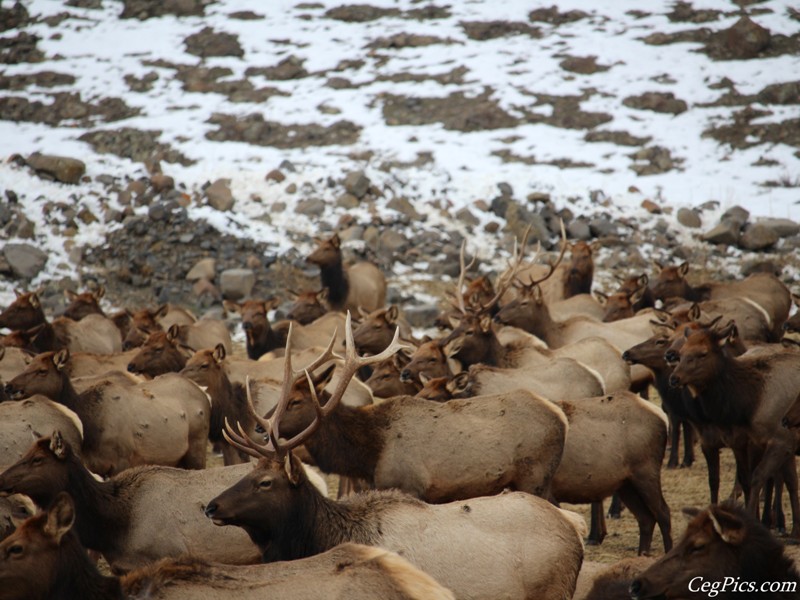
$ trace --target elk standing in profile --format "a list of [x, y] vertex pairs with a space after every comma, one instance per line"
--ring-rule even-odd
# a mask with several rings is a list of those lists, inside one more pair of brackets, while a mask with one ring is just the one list
[[320, 267], [321, 287], [328, 289], [328, 302], [332, 310], [340, 311], [347, 310], [355, 312], [360, 308], [370, 312], [384, 306], [386, 295], [386, 282], [383, 273], [371, 262], [361, 262], [344, 267], [340, 239], [337, 233], [328, 239], [320, 242], [316, 249], [307, 257], [307, 261]]

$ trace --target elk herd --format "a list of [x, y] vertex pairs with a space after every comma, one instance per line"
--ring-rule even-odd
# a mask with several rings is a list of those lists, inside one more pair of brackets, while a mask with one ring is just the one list
[[[437, 321], [441, 334], [416, 338], [399, 305], [386, 306], [386, 281], [378, 267], [366, 261], [347, 266], [338, 235], [321, 241], [307, 259], [320, 269], [321, 290], [301, 291], [284, 320], [273, 321], [277, 298], [251, 298], [223, 303], [227, 314], [241, 323], [245, 347], [234, 346], [228, 320], [196, 317], [178, 305], [105, 312], [102, 290], [67, 294], [67, 310], [49, 321], [37, 292], [21, 292], [0, 314], [0, 600], [157, 598], [164, 599], [280, 598], [526, 600], [698, 598], [721, 581], [735, 581], [731, 589], [713, 587], [717, 598], [732, 598], [746, 588], [764, 598], [799, 598], [800, 575], [774, 528], [800, 540], [800, 507], [796, 458], [800, 451], [800, 326], [789, 290], [775, 274], [760, 272], [736, 281], [689, 283], [690, 265], [656, 266], [655, 273], [617, 273], [618, 290], [594, 291], [593, 244], [568, 244], [563, 229], [558, 257], [528, 256], [528, 234], [516, 244], [507, 268], [495, 278], [477, 274], [462, 245], [459, 277]], [[680, 540], [673, 542], [671, 513], [662, 489], [662, 468], [693, 468], [697, 441], [708, 469], [708, 506], [687, 511], [691, 519]], [[583, 560], [585, 544], [601, 544], [607, 533], [605, 501], [612, 497], [612, 513], [626, 508], [638, 524], [638, 555], [606, 569]], [[720, 455], [727, 448], [736, 460], [732, 497], [720, 503]], [[591, 504], [589, 525], [565, 504]], [[206, 464], [214, 449], [225, 466]], [[785, 493], [791, 508], [790, 526], [782, 508]]]

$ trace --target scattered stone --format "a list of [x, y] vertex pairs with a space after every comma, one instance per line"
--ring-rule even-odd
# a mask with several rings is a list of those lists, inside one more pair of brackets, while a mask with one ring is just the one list
[[347, 209], [353, 209], [359, 206], [359, 199], [352, 194], [348, 193], [343, 193], [337, 198], [336, 205], [339, 207]]
[[130, 90], [139, 93], [144, 93], [150, 91], [159, 77], [158, 73], [154, 71], [150, 71], [140, 78], [133, 75], [128, 74], [124, 76], [124, 80], [128, 86]]
[[303, 148], [311, 146], [342, 145], [350, 145], [358, 141], [361, 127], [349, 121], [339, 121], [327, 126], [317, 124], [299, 125], [286, 125], [272, 121], [265, 121], [262, 114], [253, 114], [243, 117], [215, 113], [207, 122], [218, 126], [217, 130], [206, 133], [206, 138], [213, 141], [235, 141], [280, 148]]
[[640, 206], [652, 214], [662, 214], [662, 209], [658, 204], [651, 200], [645, 199]]
[[3, 248], [3, 255], [9, 267], [11, 272], [15, 278], [29, 281], [33, 279], [40, 273], [47, 263], [48, 258], [47, 254], [38, 248], [26, 243], [6, 243]]
[[528, 202], [533, 204], [540, 203], [544, 205], [547, 205], [551, 203], [551, 197], [549, 193], [541, 192], [535, 192], [528, 194], [527, 198], [526, 198]]
[[244, 52], [239, 43], [236, 35], [223, 32], [215, 32], [211, 27], [207, 27], [199, 32], [188, 36], [184, 41], [188, 53], [198, 56], [202, 58], [213, 57], [232, 56], [240, 58], [244, 56]]
[[219, 289], [209, 280], [202, 278], [193, 282], [192, 288], [192, 292], [198, 299], [201, 305], [205, 307], [216, 302], [220, 302], [223, 300], [223, 296]]
[[769, 45], [771, 40], [771, 32], [753, 21], [746, 15], [738, 20], [732, 27], [717, 34], [714, 41], [710, 42], [710, 46], [714, 46], [716, 41], [717, 54], [722, 54], [722, 56], [715, 56], [710, 52], [712, 58], [735, 59], [750, 59], [758, 57], [759, 53]]
[[775, 230], [759, 222], [745, 226], [739, 241], [739, 246], [745, 249], [756, 251], [763, 250], [772, 246], [778, 241], [779, 237]]
[[160, 17], [166, 15], [174, 15], [179, 17], [188, 16], [203, 16], [205, 8], [215, 0], [123, 0], [124, 7], [120, 17], [124, 19], [135, 18], [141, 20], [146, 20], [155, 17]]
[[580, 10], [572, 10], [563, 12], [559, 12], [558, 8], [555, 5], [548, 8], [543, 8], [534, 10], [529, 13], [528, 17], [530, 21], [548, 23], [556, 26], [577, 21], [589, 17], [589, 14]]
[[462, 92], [453, 93], [443, 98], [428, 98], [410, 97], [387, 94], [383, 96], [383, 118], [389, 126], [407, 125], [424, 125], [434, 123], [442, 123], [445, 129], [469, 132], [474, 131], [513, 127], [521, 121], [514, 117], [501, 108], [491, 97], [493, 90], [487, 89], [477, 97], [468, 97]]
[[565, 229], [569, 238], [577, 240], [586, 241], [590, 240], [592, 237], [592, 232], [589, 224], [585, 219], [571, 220], [565, 228]]
[[173, 177], [167, 175], [161, 174], [156, 174], [151, 177], [151, 184], [155, 192], [159, 193], [171, 190], [175, 188], [175, 183]]
[[339, 230], [339, 237], [341, 242], [344, 243], [352, 241], [358, 241], [362, 239], [364, 232], [364, 227], [357, 225], [353, 225]]
[[677, 165], [683, 162], [683, 159], [676, 158], [672, 158], [670, 150], [660, 146], [652, 146], [636, 151], [638, 152], [628, 155], [636, 161], [643, 161], [646, 163], [636, 162], [628, 167], [639, 175], [647, 175], [664, 173], [676, 168]]
[[66, 120], [73, 121], [84, 126], [88, 126], [98, 120], [110, 122], [128, 118], [139, 114], [140, 109], [132, 109], [122, 100], [118, 98], [104, 98], [96, 103], [84, 102], [79, 93], [63, 92], [48, 95], [51, 102], [47, 103], [22, 97], [10, 96], [0, 98], [0, 120], [23, 121], [56, 125]]
[[381, 8], [368, 5], [343, 5], [328, 10], [324, 13], [324, 17], [336, 20], [353, 23], [361, 23], [373, 21], [385, 17], [397, 17], [401, 15], [401, 10], [394, 8]]
[[550, 239], [550, 233], [545, 220], [541, 215], [532, 212], [514, 200], [510, 200], [505, 214], [506, 224], [506, 229], [519, 239], [521, 239], [529, 225], [530, 226], [529, 243], [533, 243], [540, 241], [544, 244], [549, 245]]
[[692, 228], [699, 228], [703, 225], [700, 216], [697, 211], [686, 207], [682, 207], [678, 209], [676, 217], [678, 222], [685, 227]]
[[293, 194], [297, 193], [298, 189], [297, 184], [295, 183], [290, 183], [285, 189], [284, 191], [288, 194]]
[[756, 223], [767, 227], [773, 230], [781, 238], [794, 236], [800, 233], [800, 224], [797, 223], [789, 219], [777, 218], [761, 218], [756, 221]]
[[404, 197], [396, 196], [387, 203], [387, 208], [395, 210], [407, 217], [412, 221], [417, 222], [423, 221], [425, 217], [419, 213], [408, 199]]
[[158, 142], [161, 131], [144, 131], [126, 127], [121, 129], [91, 131], [81, 135], [78, 139], [89, 143], [96, 152], [114, 154], [121, 157], [144, 163], [154, 156], [159, 156], [162, 161], [173, 163], [179, 163], [184, 166], [189, 166], [195, 163], [179, 152], [173, 149], [169, 145]]
[[34, 169], [37, 175], [65, 183], [74, 184], [78, 184], [85, 173], [86, 169], [85, 163], [77, 159], [66, 157], [33, 153], [25, 159], [27, 165]]
[[224, 298], [231, 300], [239, 300], [250, 296], [255, 285], [256, 281], [256, 274], [250, 269], [235, 268], [222, 271], [220, 278], [220, 289]]
[[367, 44], [367, 48], [372, 50], [387, 49], [393, 49], [416, 48], [439, 44], [446, 45], [451, 45], [457, 43], [455, 40], [448, 38], [441, 38], [437, 36], [429, 35], [423, 35], [404, 33], [399, 33], [388, 37], [380, 37]]
[[186, 275], [185, 279], [192, 282], [202, 279], [213, 281], [216, 274], [216, 259], [212, 257], [207, 257], [196, 262]]
[[205, 189], [205, 195], [208, 201], [209, 205], [216, 209], [224, 212], [232, 209], [234, 201], [230, 187], [231, 180], [222, 178], [215, 181]]
[[540, 29], [522, 22], [494, 21], [486, 22], [461, 22], [460, 24], [469, 39], [480, 41], [490, 40], [515, 35], [527, 35], [535, 39], [539, 38], [543, 35]]
[[480, 220], [467, 208], [465, 207], [457, 211], [455, 215], [456, 219], [469, 226], [476, 226], [480, 224]]
[[494, 234], [498, 232], [500, 228], [500, 224], [498, 222], [494, 221], [489, 221], [484, 227], [484, 231], [491, 234]]
[[0, 64], [36, 63], [43, 61], [45, 57], [44, 53], [37, 49], [37, 44], [40, 38], [37, 36], [28, 34], [27, 32], [19, 32], [15, 37], [7, 38], [0, 38]]
[[68, 74], [51, 71], [41, 71], [34, 73], [23, 73], [12, 75], [0, 74], [0, 89], [7, 89], [16, 91], [25, 89], [32, 86], [47, 88], [71, 85], [75, 83], [75, 77]]
[[730, 208], [723, 213], [720, 218], [720, 222], [731, 222], [741, 228], [747, 223], [750, 215], [749, 211], [738, 205]]
[[393, 257], [404, 252], [410, 245], [407, 236], [400, 233], [393, 228], [384, 230], [380, 235], [379, 240], [381, 254]]
[[595, 73], [608, 71], [611, 67], [604, 65], [597, 65], [597, 56], [588, 56], [586, 57], [568, 57], [561, 61], [559, 64], [561, 68], [567, 71], [586, 75]]
[[740, 227], [737, 223], [730, 221], [723, 221], [709, 231], [704, 234], [702, 240], [712, 243], [719, 244], [736, 245], [739, 241], [740, 233]]
[[28, 23], [29, 19], [29, 14], [26, 8], [21, 2], [17, 1], [9, 8], [4, 8], [0, 5], [0, 31], [5, 31], [13, 29], [19, 29]]
[[245, 73], [248, 76], [260, 75], [271, 80], [287, 81], [307, 77], [310, 73], [303, 67], [304, 59], [291, 55], [281, 60], [276, 66], [263, 68], [253, 67], [248, 67]]
[[298, 214], [309, 216], [318, 217], [324, 213], [326, 205], [324, 201], [320, 199], [303, 199], [298, 202], [295, 211]]
[[363, 171], [355, 171], [347, 174], [344, 181], [344, 186], [347, 192], [360, 199], [364, 197], [368, 190], [371, 183], [370, 179], [365, 175]]
[[268, 181], [273, 181], [278, 183], [282, 183], [287, 177], [278, 169], [273, 169], [266, 175], [265, 179]]
[[426, 328], [433, 327], [436, 319], [441, 310], [436, 304], [427, 304], [425, 305], [407, 306], [403, 308], [403, 315], [410, 326], [416, 328]]
[[770, 260], [758, 260], [752, 261], [745, 261], [741, 268], [743, 278], [756, 273], [770, 273], [778, 277], [780, 277], [782, 273], [782, 268], [774, 262]]
[[595, 217], [589, 221], [589, 227], [594, 237], [609, 237], [618, 235], [618, 225], [606, 217]]
[[644, 146], [653, 138], [649, 137], [638, 137], [633, 135], [628, 132], [622, 131], [592, 130], [586, 133], [584, 140], [588, 142], [608, 142], [619, 145], [636, 146]]
[[628, 107], [643, 110], [649, 110], [661, 113], [669, 113], [675, 115], [683, 113], [689, 108], [685, 101], [675, 98], [674, 94], [670, 92], [647, 92], [637, 96], [629, 96], [623, 100], [623, 104]]

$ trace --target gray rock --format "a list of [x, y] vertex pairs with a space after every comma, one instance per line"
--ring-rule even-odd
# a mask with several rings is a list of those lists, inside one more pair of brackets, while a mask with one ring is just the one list
[[216, 273], [216, 260], [212, 257], [208, 257], [202, 259], [195, 263], [193, 267], [189, 271], [186, 276], [186, 280], [193, 282], [202, 279], [213, 281]]
[[740, 225], [735, 221], [728, 220], [720, 223], [709, 231], [704, 234], [702, 238], [705, 241], [717, 244], [725, 244], [734, 245], [738, 243], [740, 235]]
[[470, 209], [465, 207], [457, 211], [455, 215], [458, 220], [467, 225], [472, 226], [476, 226], [480, 224], [480, 220], [469, 210]]
[[31, 245], [24, 243], [7, 243], [3, 249], [3, 254], [12, 274], [18, 279], [31, 280], [39, 274], [46, 265], [48, 258], [47, 254], [41, 250]]
[[371, 183], [368, 177], [366, 177], [363, 171], [355, 171], [347, 174], [345, 178], [344, 185], [347, 192], [360, 199], [367, 193]]
[[361, 240], [364, 234], [364, 227], [358, 225], [354, 225], [344, 229], [339, 232], [339, 238], [342, 243], [353, 241]]
[[761, 223], [756, 223], [746, 226], [739, 240], [739, 245], [743, 248], [749, 250], [760, 250], [768, 248], [772, 246], [778, 241], [779, 237], [778, 233], [773, 229]]
[[499, 196], [492, 199], [489, 210], [494, 214], [499, 217], [504, 218], [509, 206], [512, 201], [509, 197]]
[[412, 328], [426, 328], [434, 326], [434, 322], [440, 311], [439, 307], [434, 304], [425, 304], [427, 305], [409, 306], [405, 307], [403, 311], [406, 320]]
[[249, 269], [236, 268], [222, 271], [220, 278], [220, 290], [224, 298], [231, 300], [238, 300], [250, 296], [256, 281], [255, 273]]
[[597, 217], [589, 220], [589, 226], [592, 233], [595, 237], [600, 237], [613, 236], [617, 235], [618, 228], [616, 223], [612, 222], [610, 219], [603, 217]]
[[678, 209], [676, 217], [679, 223], [685, 227], [692, 228], [698, 228], [702, 226], [702, 222], [700, 216], [695, 210], [684, 207]]
[[569, 238], [578, 240], [587, 241], [593, 237], [589, 223], [582, 219], [571, 221], [565, 228]]
[[205, 189], [205, 194], [209, 204], [216, 209], [224, 212], [232, 210], [234, 200], [230, 187], [230, 179], [218, 179]]
[[800, 224], [797, 223], [789, 219], [777, 218], [765, 218], [763, 219], [759, 219], [756, 223], [767, 227], [775, 231], [778, 236], [782, 238], [797, 235], [800, 231]]
[[66, 157], [33, 153], [26, 160], [27, 164], [39, 175], [51, 178], [64, 183], [75, 184], [79, 182], [81, 178], [85, 173], [86, 169], [85, 163], [77, 159]]
[[742, 207], [737, 205], [725, 211], [720, 218], [720, 222], [738, 223], [740, 229], [748, 220], [751, 213]]
[[419, 214], [409, 200], [403, 197], [393, 197], [387, 204], [387, 208], [393, 209], [406, 216], [413, 221], [419, 221], [423, 219], [423, 216]]
[[545, 219], [538, 214], [532, 212], [515, 201], [510, 200], [505, 215], [508, 230], [514, 234], [517, 238], [521, 239], [530, 224], [529, 242], [533, 242], [540, 241], [544, 243], [549, 241], [550, 235]]
[[308, 216], [315, 216], [317, 217], [322, 215], [325, 209], [325, 202], [320, 199], [305, 199], [299, 201], [295, 209], [296, 213]]
[[393, 229], [387, 229], [380, 234], [380, 248], [383, 253], [391, 256], [405, 251], [409, 246], [409, 241], [405, 235], [399, 233]]
[[197, 33], [188, 36], [184, 41], [188, 53], [198, 56], [202, 58], [226, 56], [243, 57], [244, 53], [236, 35], [223, 32], [215, 32], [211, 27], [207, 27]]
[[510, 198], [513, 197], [513, 189], [511, 185], [505, 182], [500, 182], [502, 183], [498, 183], [498, 188], [502, 196]]
[[335, 204], [339, 207], [347, 209], [352, 209], [358, 207], [359, 203], [359, 199], [354, 195], [350, 193], [345, 192], [338, 197]]

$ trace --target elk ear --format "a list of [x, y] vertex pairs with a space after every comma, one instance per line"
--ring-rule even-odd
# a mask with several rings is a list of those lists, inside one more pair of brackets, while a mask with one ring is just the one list
[[329, 294], [329, 288], [325, 287], [318, 292], [316, 296], [318, 301], [321, 303], [323, 303], [328, 300]]
[[635, 304], [641, 300], [644, 294], [646, 289], [646, 285], [636, 289], [635, 291], [628, 295], [629, 300], [631, 304]]
[[701, 509], [694, 507], [685, 507], [681, 510], [685, 515], [691, 518], [695, 517], [702, 512]]
[[645, 288], [648, 286], [649, 282], [649, 278], [647, 274], [643, 274], [637, 279], [637, 283], [640, 287]]
[[678, 268], [678, 273], [679, 271], [680, 275], [685, 277], [688, 273], [689, 269], [689, 265], [688, 261], [684, 261]]
[[30, 296], [29, 301], [30, 305], [34, 308], [39, 308], [41, 305], [40, 301], [38, 297], [34, 292]]
[[17, 299], [21, 297], [24, 293], [22, 290], [18, 289], [14, 289], [14, 292]]
[[708, 509], [709, 517], [716, 532], [724, 542], [731, 545], [738, 546], [742, 544], [746, 536], [746, 527], [744, 522], [739, 516], [734, 513], [730, 512], [723, 507], [717, 506], [712, 506]]
[[223, 300], [223, 306], [226, 311], [233, 313], [241, 313], [241, 305], [234, 301], [228, 300]]
[[426, 374], [421, 372], [419, 375], [419, 379], [423, 386], [427, 385], [427, 384], [431, 379], [432, 378], [426, 375]]
[[593, 294], [595, 298], [601, 306], [606, 306], [608, 301], [608, 297], [605, 293], [598, 291], [594, 291]]
[[180, 327], [177, 323], [170, 326], [167, 332], [166, 337], [169, 342], [175, 342], [178, 340], [180, 333]]
[[284, 458], [284, 470], [291, 485], [297, 486], [300, 481], [300, 475], [303, 470], [303, 466], [299, 459], [295, 457], [291, 451], [289, 451]]
[[216, 363], [221, 363], [225, 359], [226, 355], [226, 351], [224, 345], [220, 343], [216, 345], [216, 346], [213, 352], [212, 356]]
[[169, 304], [165, 303], [158, 307], [152, 314], [152, 318], [155, 320], [166, 315], [169, 310]]
[[93, 295], [98, 300], [99, 300], [103, 298], [105, 294], [105, 290], [104, 286], [100, 285], [95, 291]]
[[53, 363], [57, 370], [60, 371], [65, 367], [69, 359], [69, 350], [65, 348], [58, 351], [52, 356]]
[[659, 261], [655, 260], [653, 260], [653, 264], [656, 268], [658, 272], [659, 272], [663, 271], [664, 267]]
[[542, 291], [540, 286], [538, 285], [533, 287], [531, 294], [532, 298], [537, 305], [543, 304], [544, 300]]
[[334, 234], [330, 239], [329, 241], [332, 246], [336, 249], [339, 249], [341, 244], [340, 238], [339, 238], [338, 234]]
[[321, 393], [331, 380], [335, 369], [336, 364], [332, 364], [317, 376], [313, 376], [312, 380], [314, 384], [317, 395], [321, 394]]
[[67, 449], [60, 430], [55, 430], [51, 436], [49, 447], [50, 451], [60, 460], [65, 460], [67, 453]]
[[71, 290], [67, 289], [64, 290], [64, 295], [67, 300], [72, 301], [76, 298], [78, 294]]
[[75, 510], [73, 501], [67, 492], [60, 492], [47, 512], [47, 519], [43, 529], [44, 533], [53, 539], [57, 545], [60, 544], [61, 539], [68, 533], [74, 524], [75, 516]]
[[387, 323], [391, 325], [396, 324], [399, 317], [399, 311], [398, 306], [393, 304], [387, 310], [385, 315], [385, 319]]
[[465, 370], [454, 376], [451, 380], [447, 382], [446, 387], [447, 391], [453, 396], [467, 392], [470, 383], [469, 372]]
[[698, 303], [693, 303], [688, 312], [688, 317], [690, 321], [699, 321], [701, 317], [701, 310]]
[[482, 315], [479, 321], [479, 325], [483, 333], [488, 333], [492, 328], [492, 317], [489, 313]]

